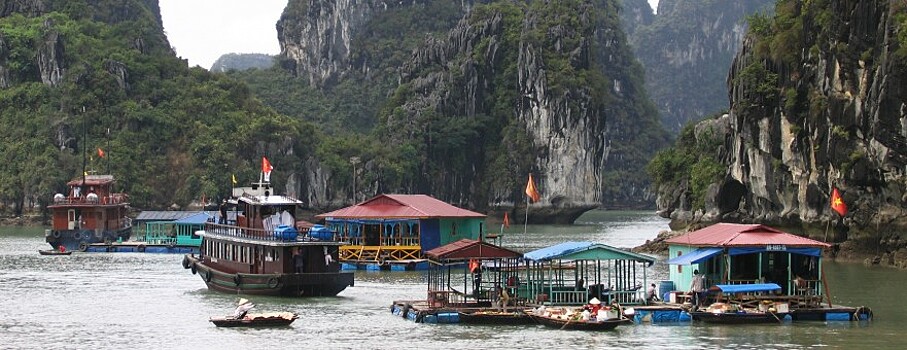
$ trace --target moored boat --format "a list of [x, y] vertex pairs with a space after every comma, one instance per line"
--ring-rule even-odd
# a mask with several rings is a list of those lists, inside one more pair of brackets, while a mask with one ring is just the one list
[[788, 313], [764, 312], [752, 310], [741, 310], [734, 312], [722, 312], [694, 311], [689, 313], [694, 320], [710, 323], [721, 324], [747, 324], [770, 323], [781, 323], [786, 319], [790, 319]]
[[298, 315], [288, 312], [282, 312], [278, 313], [248, 314], [241, 318], [235, 318], [231, 316], [217, 317], [212, 317], [208, 320], [213, 323], [218, 327], [271, 327], [288, 326], [298, 318]]
[[52, 216], [52, 227], [45, 231], [45, 239], [56, 251], [62, 246], [69, 251], [79, 249], [84, 250], [93, 243], [124, 241], [130, 238], [132, 227], [131, 219], [127, 216], [128, 212], [128, 196], [123, 193], [114, 193], [112, 187], [115, 181], [113, 175], [85, 175], [67, 183], [68, 191], [66, 195], [59, 193], [53, 196], [53, 204], [48, 206]]
[[574, 314], [565, 313], [559, 314], [548, 312], [539, 313], [538, 310], [526, 310], [525, 313], [536, 322], [550, 328], [577, 330], [589, 330], [594, 331], [611, 330], [622, 324], [633, 322], [631, 320], [620, 316], [612, 318], [604, 319], [591, 318], [585, 321], [578, 313]]
[[344, 242], [318, 240], [298, 231], [295, 227], [297, 209], [302, 203], [296, 199], [282, 195], [271, 194], [270, 182], [262, 181], [244, 189], [237, 197], [237, 214], [235, 223], [207, 223], [204, 230], [196, 232], [202, 239], [199, 255], [186, 254], [182, 266], [201, 277], [209, 289], [225, 293], [238, 294], [306, 297], [323, 296], [334, 296], [354, 284], [353, 271], [342, 271], [338, 259], [339, 246]]
[[51, 250], [39, 250], [39, 254], [42, 255], [71, 255], [72, 251]]

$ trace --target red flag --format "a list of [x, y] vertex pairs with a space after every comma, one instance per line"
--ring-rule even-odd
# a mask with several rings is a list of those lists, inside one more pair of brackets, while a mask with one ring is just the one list
[[270, 173], [273, 169], [273, 167], [270, 163], [267, 158], [263, 156], [262, 159], [262, 172], [266, 174]]
[[847, 212], [847, 207], [840, 195], [838, 189], [835, 187], [833, 187], [831, 198], [831, 208], [835, 211], [841, 216], [846, 216]]
[[475, 259], [470, 259], [468, 267], [470, 272], [474, 272], [478, 269], [480, 265], [478, 261]]
[[104, 158], [106, 154], [104, 150], [100, 148], [97, 148], [97, 153], [100, 158]]
[[509, 216], [507, 212], [505, 212], [503, 220], [503, 225], [505, 228], [509, 228], [510, 226], [510, 221]]
[[532, 202], [538, 202], [540, 199], [540, 195], [537, 190], [532, 177], [531, 173], [530, 172], [528, 182], [525, 191], [526, 195], [530, 198]]

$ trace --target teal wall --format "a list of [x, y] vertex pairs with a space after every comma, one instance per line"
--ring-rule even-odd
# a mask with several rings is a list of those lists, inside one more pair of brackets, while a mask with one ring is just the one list
[[[693, 264], [689, 265], [669, 265], [669, 272], [670, 280], [673, 281], [675, 290], [682, 291], [688, 291], [692, 282], [693, 271], [701, 268], [700, 264]], [[697, 249], [697, 247], [693, 247], [677, 245], [669, 245], [669, 254], [668, 259], [674, 258], [679, 256], [678, 252], [682, 254], [687, 254]], [[678, 266], [680, 267], [680, 271], [678, 271]]]
[[463, 239], [470, 239], [477, 240], [480, 234], [485, 234], [487, 230], [484, 218], [443, 218], [439, 219], [440, 241], [441, 246]]

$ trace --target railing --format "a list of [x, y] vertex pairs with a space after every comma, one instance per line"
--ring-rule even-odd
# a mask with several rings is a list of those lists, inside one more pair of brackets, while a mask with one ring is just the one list
[[[284, 235], [282, 231], [250, 228], [243, 228], [230, 225], [211, 223], [207, 223], [205, 226], [205, 230], [210, 233], [223, 236], [245, 239], [249, 239], [280, 242], [293, 241], [299, 239], [290, 239]], [[297, 231], [299, 235], [298, 237], [302, 237], [305, 235], [306, 231], [301, 232]]]
[[95, 196], [91, 197], [87, 196], [72, 197], [54, 198], [53, 203], [59, 205], [93, 204], [102, 204], [106, 205], [123, 204], [128, 202], [128, 196], [122, 193], [115, 193], [108, 196]]
[[813, 296], [820, 295], [821, 280], [815, 280], [795, 279], [791, 281], [792, 290], [790, 294], [798, 296]]

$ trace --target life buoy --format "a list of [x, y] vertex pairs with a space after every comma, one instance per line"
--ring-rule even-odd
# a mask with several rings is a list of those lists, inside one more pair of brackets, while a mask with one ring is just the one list
[[136, 250], [139, 252], [145, 252], [146, 247], [145, 246], [144, 244], [141, 244], [137, 246]]
[[280, 284], [280, 278], [276, 276], [275, 276], [268, 279], [267, 284], [270, 289], [276, 289]]
[[52, 235], [53, 238], [58, 239], [61, 237], [61, 232], [59, 231], [53, 231], [51, 235]]
[[193, 275], [197, 273], [196, 263], [192, 263], [190, 268]]
[[78, 231], [74, 233], [73, 234], [73, 238], [76, 240], [80, 240], [82, 239], [82, 235], [80, 231], [79, 233]]
[[242, 279], [240, 275], [238, 273], [233, 277], [233, 281], [236, 286], [240, 286], [241, 282], [242, 284]]
[[83, 252], [87, 251], [89, 244], [85, 242], [81, 242], [79, 245], [78, 249], [82, 252]]
[[188, 269], [190, 266], [190, 262], [188, 257], [186, 256], [184, 256], [184, 258], [182, 261], [182, 265], [184, 269]]

